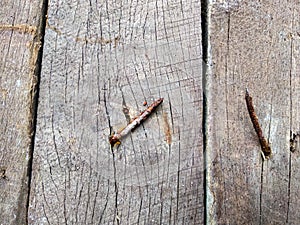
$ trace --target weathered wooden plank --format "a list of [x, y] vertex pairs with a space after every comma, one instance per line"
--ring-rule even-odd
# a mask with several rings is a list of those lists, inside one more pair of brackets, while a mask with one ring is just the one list
[[[206, 77], [208, 85], [208, 124], [206, 128], [208, 136], [207, 156], [208, 170], [207, 196], [208, 208], [207, 220], [209, 224], [295, 224], [300, 221], [299, 204], [296, 196], [299, 191], [299, 174], [296, 169], [299, 165], [298, 154], [290, 154], [290, 130], [299, 130], [299, 69], [296, 62], [299, 54], [299, 21], [298, 17], [300, 6], [296, 1], [276, 0], [278, 1], [214, 1], [211, 6], [211, 12], [210, 37], [211, 49], [209, 73]], [[263, 162], [260, 153], [260, 146], [248, 114], [244, 98], [246, 86], [251, 93], [264, 134], [271, 143], [273, 154], [270, 160]]]
[[5, 1], [0, 1], [0, 52], [1, 56], [0, 67], [0, 135], [0, 194], [0, 224], [25, 224], [28, 198], [28, 178], [29, 180], [28, 165], [30, 159], [33, 112], [33, 108], [34, 92], [36, 83], [37, 61], [39, 50], [41, 45], [38, 38], [38, 26], [41, 15], [40, 1]]
[[299, 135], [294, 139], [295, 149], [292, 150], [289, 167], [290, 172], [289, 197], [289, 209], [287, 219], [291, 224], [295, 224], [299, 223], [300, 219], [299, 211], [300, 203], [299, 195], [300, 185], [300, 175], [299, 171], [300, 163], [300, 105], [299, 101], [300, 97], [300, 67], [299, 63], [300, 59], [300, 21], [300, 8], [298, 3], [298, 7], [293, 7], [292, 24], [292, 28], [290, 32], [289, 38], [291, 38], [291, 58], [290, 91], [290, 98], [291, 116], [290, 120], [291, 134], [291, 139], [293, 139], [293, 134]]
[[[33, 178], [30, 203], [29, 220], [31, 224], [47, 223], [52, 224], [68, 223], [81, 224], [202, 224], [204, 216], [203, 200], [202, 151], [202, 92], [200, 11], [200, 2], [194, 1], [112, 1], [68, 2], [55, 0], [50, 2], [48, 13], [48, 26], [46, 30], [38, 114], [38, 121], [34, 155]], [[133, 116], [146, 107], [142, 106], [144, 99], [150, 103], [158, 97], [165, 97], [162, 106], [139, 128], [123, 140], [118, 149], [111, 150], [108, 140], [109, 134], [127, 123], [128, 115]]]

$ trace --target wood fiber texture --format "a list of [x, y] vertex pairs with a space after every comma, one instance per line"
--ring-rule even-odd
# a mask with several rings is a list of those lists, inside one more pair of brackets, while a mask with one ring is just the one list
[[[298, 1], [292, 1], [278, 0], [274, 1], [214, 1], [211, 6], [211, 23], [209, 28], [211, 45], [211, 73], [206, 76], [209, 85], [208, 108], [208, 128], [209, 144], [207, 154], [208, 175], [207, 192], [207, 224], [298, 224], [300, 220], [299, 207], [299, 147], [294, 153], [290, 152], [290, 131], [296, 132], [300, 130], [299, 111], [300, 83], [299, 54], [300, 40], [299, 35], [300, 25], [299, 21], [300, 6]], [[258, 138], [253, 128], [246, 108], [245, 93], [247, 87], [252, 97], [258, 118], [265, 136], [271, 144], [272, 157], [264, 162], [260, 156], [260, 147]]]
[[[32, 187], [29, 209], [29, 224], [201, 224], [204, 220], [203, 192], [202, 121], [202, 68], [200, 1], [64, 1], [54, 0], [49, 2], [48, 15], [43, 55], [33, 167]], [[126, 125], [130, 119], [147, 107], [142, 105], [145, 100], [150, 104], [159, 97], [165, 98], [163, 104], [138, 128], [124, 139], [118, 148], [111, 149], [108, 139], [111, 133]]]
[[23, 1], [0, 1], [0, 52], [1, 56], [0, 65], [0, 162], [0, 224], [25, 224], [26, 220], [29, 179], [28, 166], [30, 158], [32, 133], [33, 127], [33, 105], [34, 93], [36, 86], [36, 74], [38, 54], [41, 44], [38, 39], [38, 35], [37, 31], [41, 15], [40, 1]]
[[[298, 224], [300, 220], [299, 206], [300, 174], [300, 63], [300, 4], [296, 1], [279, 0], [257, 1], [236, 0], [194, 1], [144, 1], [104, 0], [78, 1], [11, 1], [5, 0], [0, 2], [0, 125], [0, 224], [209, 224]], [[164, 98], [163, 103], [137, 128], [121, 139], [121, 144], [112, 148], [109, 142], [110, 135], [126, 126], [136, 116], [158, 98]], [[262, 159], [260, 142], [251, 122], [245, 100], [246, 87], [251, 96], [262, 133], [271, 147], [272, 155], [267, 161]], [[47, 18], [45, 35], [43, 31], [44, 18]]]
[[299, 171], [300, 163], [300, 63], [299, 65], [300, 57], [300, 7], [299, 3], [295, 6], [291, 6], [293, 11], [292, 18], [292, 22], [291, 31], [289, 36], [291, 39], [290, 60], [291, 58], [290, 67], [291, 67], [290, 74], [290, 84], [289, 88], [290, 92], [290, 132], [290, 139], [293, 139], [293, 134], [297, 134], [296, 139], [293, 140], [295, 145], [294, 153], [293, 151], [289, 157], [289, 175], [288, 208], [287, 219], [288, 223], [293, 224], [297, 224], [300, 220], [299, 208], [300, 206], [300, 200], [299, 195], [300, 191], [300, 175]]

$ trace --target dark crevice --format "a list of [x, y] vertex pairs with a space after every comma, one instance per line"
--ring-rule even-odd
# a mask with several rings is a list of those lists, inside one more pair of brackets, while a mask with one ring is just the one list
[[[289, 87], [290, 93], [289, 91], [290, 97], [290, 122], [290, 152], [289, 156], [288, 175], [288, 191], [287, 210], [286, 219], [286, 223], [287, 225], [289, 221], [290, 201], [291, 193], [290, 188], [291, 190], [292, 165], [292, 157], [291, 153], [293, 153], [295, 149], [294, 148], [294, 143], [296, 136], [292, 131], [293, 127], [293, 99], [292, 94], [293, 96], [292, 87], [292, 82], [293, 78], [292, 69], [290, 69], [289, 74]], [[290, 68], [293, 68], [293, 39], [291, 39], [290, 48]], [[294, 14], [293, 12], [292, 27], [293, 29], [294, 27]]]
[[[112, 149], [113, 163], [114, 175], [114, 179], [115, 195], [115, 207], [114, 222], [114, 224], [116, 220], [117, 224], [118, 225], [120, 224], [119, 210], [118, 207], [118, 186], [117, 175], [117, 171], [115, 157], [116, 157], [114, 152], [113, 149]], [[110, 147], [112, 148], [114, 147]]]
[[[33, 76], [33, 82], [30, 93], [31, 102], [30, 111], [30, 115], [29, 122], [30, 120], [29, 129], [29, 133], [31, 137], [28, 156], [29, 155], [27, 170], [28, 182], [27, 187], [28, 189], [26, 207], [26, 222], [28, 225], [28, 215], [30, 200], [31, 187], [32, 175], [33, 160], [34, 148], [34, 144], [36, 131], [37, 119], [37, 114], [39, 94], [39, 89], [41, 73], [44, 41], [46, 22], [47, 13], [48, 7], [48, 0], [44, 0], [42, 5], [41, 12], [41, 18], [38, 24], [36, 36], [33, 39], [33, 43], [31, 51], [32, 58], [34, 54], [37, 54]], [[34, 52], [37, 45], [40, 45], [38, 51], [39, 52]]]
[[289, 222], [289, 214], [290, 206], [290, 202], [291, 190], [290, 192], [291, 186], [291, 181], [292, 171], [291, 173], [292, 165], [292, 156], [290, 152], [289, 157], [289, 161], [288, 170], [289, 168], [288, 175], [288, 192], [287, 207], [286, 222], [287, 225]]
[[207, 162], [207, 155], [206, 157], [207, 149], [207, 128], [206, 130], [208, 117], [207, 99], [206, 90], [208, 89], [207, 84], [207, 76], [208, 76], [207, 72], [209, 60], [208, 58], [209, 52], [209, 0], [201, 0], [201, 18], [202, 52], [202, 76], [203, 82], [202, 80], [203, 96], [203, 106], [202, 123], [203, 145], [203, 189], [204, 193], [203, 197], [204, 213], [203, 224], [207, 224], [208, 222], [207, 213], [208, 215], [207, 194]]
[[[106, 82], [104, 85], [104, 91], [105, 89], [104, 94], [104, 101], [103, 99], [105, 111], [107, 118], [109, 128], [110, 136], [113, 132], [113, 129], [111, 124], [110, 117], [107, 104], [108, 104], [108, 102], [106, 94], [106, 89], [107, 91], [106, 86]], [[110, 81], [111, 80], [107, 81], [110, 82]]]
[[179, 152], [178, 157], [179, 155], [178, 161], [177, 174], [177, 178], [176, 195], [176, 208], [174, 217], [174, 221], [178, 221], [179, 210], [179, 206], [180, 198], [179, 200], [180, 192], [180, 165], [181, 159], [180, 155], [181, 143], [181, 137], [180, 128], [178, 131], [178, 143], [179, 147], [178, 145]]
[[262, 162], [261, 170], [260, 185], [259, 203], [259, 223], [260, 225], [263, 224], [262, 217], [262, 199], [263, 195], [262, 197], [263, 191], [263, 179], [264, 175], [263, 171], [264, 173], [263, 164], [265, 162]]
[[[115, 224], [115, 220], [116, 221], [118, 225], [120, 224], [119, 214], [118, 209], [118, 188], [117, 175], [117, 171], [115, 159], [116, 158], [114, 150], [114, 146], [113, 145], [109, 147], [111, 148], [110, 149], [112, 154], [113, 160], [114, 178], [115, 197], [115, 206], [114, 221]], [[106, 97], [106, 92], [105, 90], [104, 93], [104, 104], [107, 118], [110, 131], [110, 134], [113, 134], [113, 129], [111, 124], [110, 117], [107, 104], [108, 102], [107, 95]], [[106, 91], [106, 86], [105, 84], [104, 88]]]
[[203, 113], [202, 124], [203, 142], [203, 188], [204, 196], [203, 194], [204, 215], [204, 219], [203, 224], [207, 224], [207, 181], [207, 172], [206, 174], [207, 161], [206, 152], [205, 154], [207, 144], [206, 137], [206, 131], [205, 124], [207, 119], [206, 106], [207, 102], [204, 94], [203, 99]]
[[208, 14], [209, 8], [208, 10], [209, 0], [201, 0], [201, 26], [202, 44], [202, 58], [205, 64], [209, 63], [208, 62], [208, 37], [209, 39], [208, 30]]

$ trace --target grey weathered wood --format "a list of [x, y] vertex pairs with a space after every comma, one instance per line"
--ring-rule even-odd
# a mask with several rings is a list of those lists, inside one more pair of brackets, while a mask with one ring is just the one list
[[[59, 224], [63, 223], [84, 224], [202, 224], [204, 216], [203, 195], [202, 121], [202, 81], [201, 60], [200, 1], [111, 1], [71, 2], [55, 1], [50, 1], [44, 48], [33, 169], [33, 177], [29, 213], [29, 224]], [[142, 103], [145, 99], [150, 103], [158, 97], [165, 97], [164, 103], [141, 127], [124, 139], [120, 147], [112, 152], [108, 140], [110, 133], [126, 124], [127, 114], [123, 112], [123, 107], [129, 108], [129, 114], [133, 116], [143, 109]]]
[[36, 63], [40, 46], [37, 29], [41, 16], [40, 1], [0, 1], [0, 54], [1, 54], [0, 67], [0, 151], [0, 224], [26, 224], [26, 217], [28, 193], [28, 164], [30, 157], [32, 126], [32, 120], [33, 98], [36, 82]]
[[[210, 66], [206, 77], [207, 81], [208, 115], [207, 125], [208, 141], [207, 155], [208, 173], [207, 194], [208, 210], [207, 218], [209, 224], [298, 224], [300, 220], [299, 184], [299, 146], [295, 153], [291, 153], [289, 148], [290, 130], [299, 131], [299, 96], [300, 92], [299, 71], [299, 20], [300, 6], [297, 1], [216, 1], [211, 6], [211, 23], [209, 28], [211, 45]], [[270, 160], [262, 162], [259, 143], [248, 114], [244, 98], [246, 86], [253, 98], [258, 117], [265, 135], [271, 143], [273, 154]]]
[[[300, 57], [300, 21], [300, 8], [299, 3], [293, 9], [292, 24], [292, 28], [290, 33], [289, 38], [291, 38], [291, 60], [290, 87], [290, 101], [291, 111], [290, 128], [293, 133], [300, 134], [300, 105], [299, 101], [300, 97], [300, 63], [299, 65]], [[300, 204], [300, 200], [299, 196], [300, 192], [300, 175], [299, 171], [300, 163], [300, 136], [296, 139], [295, 152], [291, 154], [290, 162], [289, 167], [290, 172], [289, 197], [289, 206], [288, 221], [293, 221], [293, 225], [299, 223], [300, 219], [299, 210]]]

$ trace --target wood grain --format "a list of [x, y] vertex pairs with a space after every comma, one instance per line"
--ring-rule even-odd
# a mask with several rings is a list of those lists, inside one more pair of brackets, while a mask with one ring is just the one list
[[[68, 223], [75, 224], [202, 224], [204, 216], [203, 196], [202, 119], [202, 81], [201, 58], [200, 1], [113, 1], [67, 2], [55, 0], [49, 3], [48, 17], [42, 67], [37, 129], [34, 154], [33, 175], [29, 214], [29, 224], [53, 224]], [[151, 102], [160, 97], [164, 97], [164, 102], [152, 116], [141, 126], [123, 140], [119, 148], [112, 150], [108, 140], [110, 134], [126, 124], [126, 120], [136, 115], [145, 108], [143, 101]]]
[[[227, 1], [225, 5], [224, 1], [215, 1], [211, 8], [211, 23], [209, 29], [210, 33], [211, 53], [210, 58], [211, 62], [210, 71], [205, 78], [209, 86], [207, 132], [209, 140], [207, 150], [208, 177], [207, 182], [207, 219], [209, 224], [297, 224], [300, 220], [298, 196], [299, 192], [299, 176], [296, 168], [299, 168], [299, 151], [292, 154], [289, 147], [290, 130], [299, 130], [299, 97], [300, 93], [299, 64], [299, 19], [300, 5], [294, 1], [276, 0], [278, 1]], [[262, 162], [259, 141], [249, 118], [244, 98], [246, 86], [251, 91], [258, 118], [265, 136], [271, 144], [272, 156], [270, 160]]]
[[1, 56], [0, 65], [0, 134], [0, 219], [0, 224], [25, 224], [26, 220], [29, 180], [30, 175], [28, 168], [32, 146], [31, 146], [33, 130], [33, 117], [34, 95], [36, 88], [36, 82], [37, 62], [40, 46], [38, 28], [41, 16], [41, 12], [40, 1], [33, 1], [1, 1], [0, 6], [0, 52]]
[[[300, 106], [299, 102], [300, 96], [300, 67], [299, 63], [300, 57], [300, 18], [300, 7], [298, 6], [295, 8], [293, 8], [292, 23], [292, 27], [290, 35], [291, 41], [291, 57], [290, 90], [290, 109], [291, 113], [290, 116], [290, 128], [292, 132], [296, 134], [300, 134]], [[290, 172], [289, 177], [289, 195], [288, 204], [289, 210], [287, 216], [287, 220], [292, 224], [297, 224], [300, 219], [299, 211], [300, 201], [299, 197], [300, 183], [299, 184], [300, 178], [299, 168], [300, 166], [300, 140], [299, 135], [296, 139], [295, 151], [290, 154], [289, 169]]]

